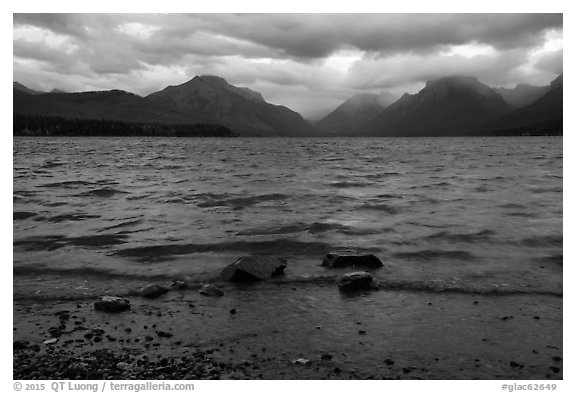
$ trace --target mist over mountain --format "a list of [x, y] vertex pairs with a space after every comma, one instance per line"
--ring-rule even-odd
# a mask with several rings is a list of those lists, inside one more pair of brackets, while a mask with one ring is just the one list
[[[494, 89], [469, 76], [449, 76], [428, 81], [423, 89], [416, 94], [405, 94], [396, 102], [391, 94], [359, 94], [344, 102], [323, 119], [311, 126], [297, 113], [288, 108], [267, 103], [261, 94], [252, 90], [231, 85], [225, 79], [215, 76], [198, 76], [178, 86], [171, 86], [145, 97], [119, 90], [72, 93], [51, 92], [45, 93], [32, 90], [17, 82], [13, 84], [13, 114], [33, 116], [50, 116], [68, 119], [90, 119], [145, 124], [210, 124], [226, 126], [240, 136], [451, 136], [514, 134], [562, 134], [562, 104], [563, 84], [561, 75], [547, 86], [539, 87], [520, 85], [513, 89]], [[531, 101], [519, 109], [512, 104]]]
[[513, 109], [500, 95], [486, 85], [478, 81], [475, 77], [463, 76], [452, 76], [429, 81], [423, 89], [417, 94], [404, 94], [398, 101], [391, 105], [373, 120], [368, 123], [359, 130], [359, 134], [374, 136], [430, 136], [453, 135], [468, 135], [469, 127], [497, 118]]
[[315, 127], [322, 133], [326, 135], [353, 135], [358, 127], [373, 119], [390, 105], [396, 101], [397, 97], [389, 93], [373, 94], [367, 93], [365, 94], [358, 94], [349, 99], [339, 106], [337, 108], [315, 124]]
[[528, 105], [544, 95], [550, 90], [550, 86], [534, 86], [522, 83], [513, 88], [493, 88], [497, 93], [501, 94], [505, 101], [511, 105], [519, 108]]
[[13, 87], [14, 91], [17, 91], [33, 95], [42, 94], [42, 93], [29, 88], [22, 84], [18, 82], [13, 82]]
[[504, 135], [533, 134], [540, 135], [544, 134], [559, 135], [563, 135], [563, 76], [562, 74], [549, 84], [547, 91], [543, 96], [527, 106], [517, 109], [493, 123], [489, 124], [484, 127], [487, 130], [496, 130], [496, 134]]

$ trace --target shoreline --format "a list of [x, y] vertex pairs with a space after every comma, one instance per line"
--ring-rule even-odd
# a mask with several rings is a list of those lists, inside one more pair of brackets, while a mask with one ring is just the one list
[[[562, 379], [562, 297], [532, 294], [499, 296], [455, 293], [424, 293], [388, 290], [361, 292], [352, 297], [342, 297], [334, 286], [311, 284], [269, 286], [258, 284], [228, 289], [223, 297], [206, 297], [193, 290], [172, 290], [158, 299], [131, 298], [132, 310], [119, 313], [95, 312], [92, 300], [35, 303], [31, 301], [14, 301], [14, 379]], [[49, 345], [44, 342], [55, 338], [57, 342]]]

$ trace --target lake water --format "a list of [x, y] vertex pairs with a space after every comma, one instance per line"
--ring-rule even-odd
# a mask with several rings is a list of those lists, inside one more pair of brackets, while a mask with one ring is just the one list
[[562, 138], [271, 139], [13, 138], [13, 170], [14, 300], [83, 299], [102, 294], [131, 294], [146, 283], [185, 278], [192, 282], [216, 281], [219, 271], [239, 256], [253, 254], [273, 255], [288, 258], [286, 273], [272, 284], [333, 282], [342, 272], [319, 267], [324, 254], [334, 249], [348, 248], [375, 253], [386, 266], [373, 274], [385, 289], [429, 292], [562, 294]]

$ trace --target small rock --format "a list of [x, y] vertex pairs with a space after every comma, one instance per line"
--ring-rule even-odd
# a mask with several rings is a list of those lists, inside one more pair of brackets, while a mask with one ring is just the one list
[[206, 284], [202, 286], [198, 292], [203, 295], [211, 297], [220, 297], [224, 295], [223, 291], [217, 287], [211, 284]]
[[151, 284], [141, 289], [140, 293], [142, 297], [149, 298], [156, 298], [168, 292], [168, 289], [162, 286], [155, 284]]
[[384, 266], [381, 260], [372, 254], [361, 254], [351, 251], [346, 252], [333, 252], [328, 254], [323, 258], [322, 265], [330, 268], [349, 267], [358, 267], [375, 268]]
[[160, 337], [163, 337], [168, 338], [173, 337], [173, 334], [169, 332], [161, 331], [157, 331], [157, 335]]
[[302, 365], [310, 365], [311, 363], [310, 359], [300, 358], [293, 361], [292, 362], [293, 364]]
[[131, 367], [131, 365], [125, 362], [120, 362], [116, 364], [116, 368], [120, 369], [121, 370], [129, 370]]
[[346, 274], [338, 280], [338, 285], [340, 289], [344, 291], [364, 289], [370, 289], [373, 279], [372, 275], [367, 272], [359, 271], [361, 272], [354, 272]]
[[94, 303], [95, 310], [101, 311], [112, 312], [119, 312], [131, 309], [130, 308], [130, 302], [127, 298], [112, 296], [102, 296]]
[[56, 327], [50, 327], [48, 331], [51, 336], [54, 337], [59, 337], [62, 335], [62, 331], [60, 328]]
[[58, 342], [58, 338], [54, 338], [44, 341], [44, 344], [49, 345], [54, 344]]
[[384, 363], [389, 366], [394, 365], [395, 362], [391, 359], [386, 359], [385, 358]]
[[550, 368], [554, 373], [558, 373], [560, 372], [560, 368], [553, 366], [550, 367]]
[[367, 334], [366, 333], [366, 331], [364, 330], [360, 330], [357, 332], [361, 335]]
[[514, 361], [510, 361], [510, 366], [514, 368], [520, 367], [520, 364]]
[[236, 314], [237, 310], [236, 312], [236, 309], [232, 309], [228, 311], [231, 312], [229, 313], [233, 315]]
[[321, 360], [327, 361], [332, 360], [333, 356], [329, 354], [322, 354], [321, 356]]
[[173, 289], [175, 289], [184, 290], [188, 288], [188, 285], [186, 281], [178, 280], [176, 280], [170, 284], [170, 288]]
[[511, 316], [502, 316], [504, 317], [500, 317], [499, 319], [505, 321], [509, 319], [513, 319], [515, 317]]

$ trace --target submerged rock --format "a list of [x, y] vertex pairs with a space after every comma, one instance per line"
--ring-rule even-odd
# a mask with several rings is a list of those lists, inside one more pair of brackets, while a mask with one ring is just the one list
[[277, 257], [261, 256], [242, 256], [235, 262], [223, 269], [220, 275], [222, 279], [227, 281], [246, 282], [264, 280], [276, 275], [282, 274], [287, 265], [286, 260]]
[[119, 312], [131, 309], [130, 302], [127, 298], [112, 296], [102, 296], [95, 302], [94, 306], [96, 310], [100, 311], [115, 312]]
[[198, 292], [206, 296], [215, 297], [219, 297], [224, 295], [224, 293], [222, 290], [215, 286], [210, 284], [206, 284], [202, 286]]
[[346, 274], [339, 279], [338, 283], [339, 289], [345, 291], [357, 290], [366, 289], [371, 289], [373, 280], [371, 273], [361, 271], [359, 272], [354, 272]]
[[361, 254], [350, 252], [335, 252], [327, 254], [323, 259], [322, 266], [334, 268], [345, 267], [360, 267], [373, 268], [382, 267], [383, 264], [379, 258], [372, 254]]
[[170, 289], [174, 289], [183, 290], [188, 289], [188, 283], [185, 281], [180, 280], [176, 280], [170, 284]]
[[142, 297], [149, 298], [155, 298], [160, 296], [169, 291], [168, 290], [168, 289], [162, 286], [155, 284], [151, 284], [141, 289], [140, 293]]

